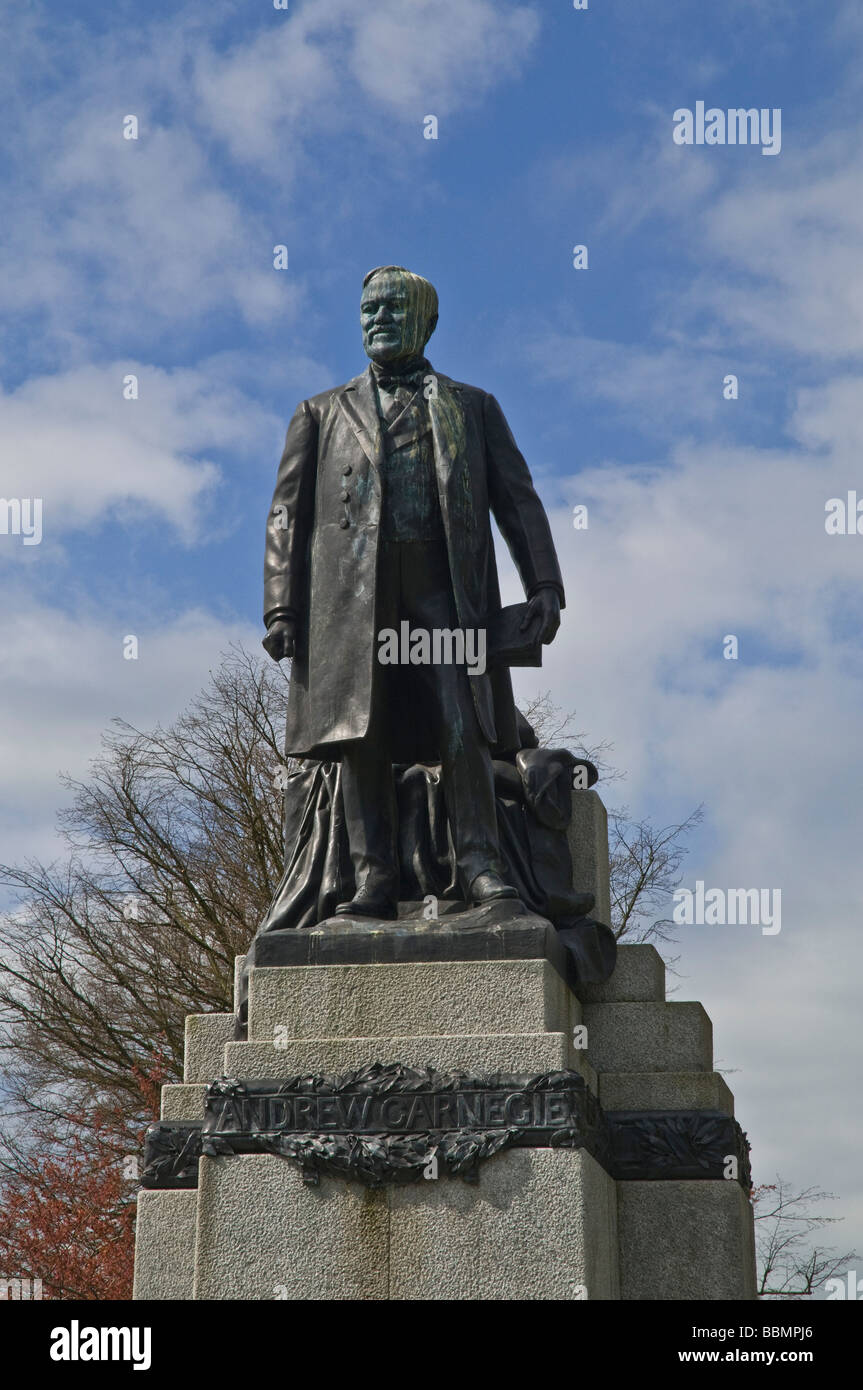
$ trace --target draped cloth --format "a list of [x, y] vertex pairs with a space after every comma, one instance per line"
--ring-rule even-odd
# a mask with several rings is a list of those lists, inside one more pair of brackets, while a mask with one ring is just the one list
[[[497, 821], [506, 877], [528, 909], [564, 929], [574, 920], [572, 866], [567, 831], [571, 814], [572, 769], [580, 761], [567, 751], [524, 747], [512, 761], [494, 761]], [[284, 793], [285, 870], [258, 933], [311, 927], [333, 915], [337, 903], [351, 899], [355, 891], [340, 787], [341, 763], [308, 761], [287, 778]], [[450, 840], [439, 767], [415, 764], [394, 766], [398, 820], [401, 901], [421, 901], [430, 894], [442, 900], [461, 898]], [[586, 763], [591, 781], [596, 781], [596, 769]]]

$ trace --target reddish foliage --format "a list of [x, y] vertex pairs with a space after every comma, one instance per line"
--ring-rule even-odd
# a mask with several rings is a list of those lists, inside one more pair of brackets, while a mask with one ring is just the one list
[[[0, 1278], [41, 1279], [43, 1299], [124, 1300], [131, 1299], [134, 1250], [134, 1232], [141, 1126], [116, 1110], [99, 1107], [87, 1112], [76, 1112], [60, 1120], [40, 1120], [31, 1131], [31, 1141], [12, 1171], [0, 1179]], [[153, 1067], [138, 1076], [144, 1123], [157, 1116], [162, 1064], [158, 1058]]]

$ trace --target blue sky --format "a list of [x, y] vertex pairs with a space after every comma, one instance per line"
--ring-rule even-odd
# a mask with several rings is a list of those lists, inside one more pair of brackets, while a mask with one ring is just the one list
[[[355, 375], [363, 366], [357, 308], [364, 271], [393, 260], [425, 273], [439, 288], [442, 316], [428, 353], [439, 370], [489, 389], [500, 399], [552, 516], [569, 595], [564, 625], [540, 681], [593, 739], [611, 739], [627, 780], [606, 796], [667, 823], [706, 803], [685, 882], [782, 888], [783, 932], [768, 939], [752, 928], [682, 928], [679, 996], [704, 1000], [763, 1181], [775, 1172], [837, 1192], [846, 1221], [835, 1239], [863, 1248], [859, 1102], [860, 816], [863, 537], [825, 535], [824, 502], [863, 484], [863, 190], [860, 171], [863, 16], [855, 3], [591, 0], [585, 13], [563, 0], [519, 4], [486, 0], [293, 0], [285, 13], [260, 0], [102, 5], [31, 1], [0, 16], [8, 72], [2, 100], [4, 209], [0, 238], [2, 496], [43, 498], [42, 544], [1, 534], [0, 858], [54, 854], [59, 769], [82, 773], [112, 715], [147, 724], [175, 715], [233, 639], [258, 642], [263, 527], [286, 423], [298, 399]], [[782, 149], [675, 146], [672, 114], [701, 100], [714, 107], [782, 108]], [[139, 661], [123, 661], [122, 637], [139, 635]], [[589, 505], [589, 530], [572, 530], [574, 504]], [[740, 636], [740, 660], [722, 659], [725, 634]], [[725, 374], [739, 376], [739, 400], [722, 399]], [[588, 245], [589, 270], [572, 268], [572, 247]], [[138, 141], [121, 138], [125, 115], [139, 117]], [[139, 400], [123, 400], [122, 380], [138, 375]], [[284, 243], [290, 268], [273, 270], [273, 246]], [[422, 138], [426, 115], [438, 116], [439, 139]], [[503, 566], [507, 598], [520, 596], [509, 565]]]

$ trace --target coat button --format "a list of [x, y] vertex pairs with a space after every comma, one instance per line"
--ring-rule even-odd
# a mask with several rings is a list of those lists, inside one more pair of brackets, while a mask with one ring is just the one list
[[348, 464], [343, 468], [342, 472], [345, 477], [352, 475], [352, 466]]
[[339, 523], [341, 529], [347, 529], [350, 524], [348, 518], [342, 518]]

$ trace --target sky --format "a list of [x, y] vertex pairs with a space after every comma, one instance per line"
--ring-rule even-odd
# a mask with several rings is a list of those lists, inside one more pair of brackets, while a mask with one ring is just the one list
[[[781, 927], [681, 925], [675, 997], [701, 1000], [713, 1020], [717, 1065], [728, 1071], [759, 1183], [783, 1177], [837, 1194], [830, 1243], [863, 1251], [863, 1180], [860, 1070], [863, 535], [827, 533], [825, 505], [863, 487], [863, 114], [863, 11], [856, 2], [592, 0], [580, 11], [567, 0], [308, 0], [189, 3], [29, 0], [0, 14], [3, 217], [0, 227], [0, 498], [42, 500], [41, 537], [0, 533], [0, 861], [57, 855], [58, 772], [83, 775], [112, 716], [146, 727], [175, 717], [235, 640], [255, 649], [261, 635], [263, 532], [285, 428], [297, 402], [363, 370], [358, 308], [362, 275], [375, 264], [403, 263], [434, 281], [441, 319], [427, 353], [438, 370], [491, 392], [500, 400], [550, 515], [568, 594], [562, 628], [540, 672], [516, 673], [521, 697], [546, 689], [592, 741], [610, 740], [623, 780], [607, 785], [605, 800], [666, 826], [704, 804], [682, 884], [781, 891]], [[781, 143], [678, 144], [679, 118], [699, 103], [724, 112], [741, 107], [770, 113]], [[505, 602], [522, 597], [511, 562], [500, 556]], [[573, 526], [574, 506], [587, 506], [587, 529]], [[127, 636], [138, 637], [138, 659], [123, 658]]]

